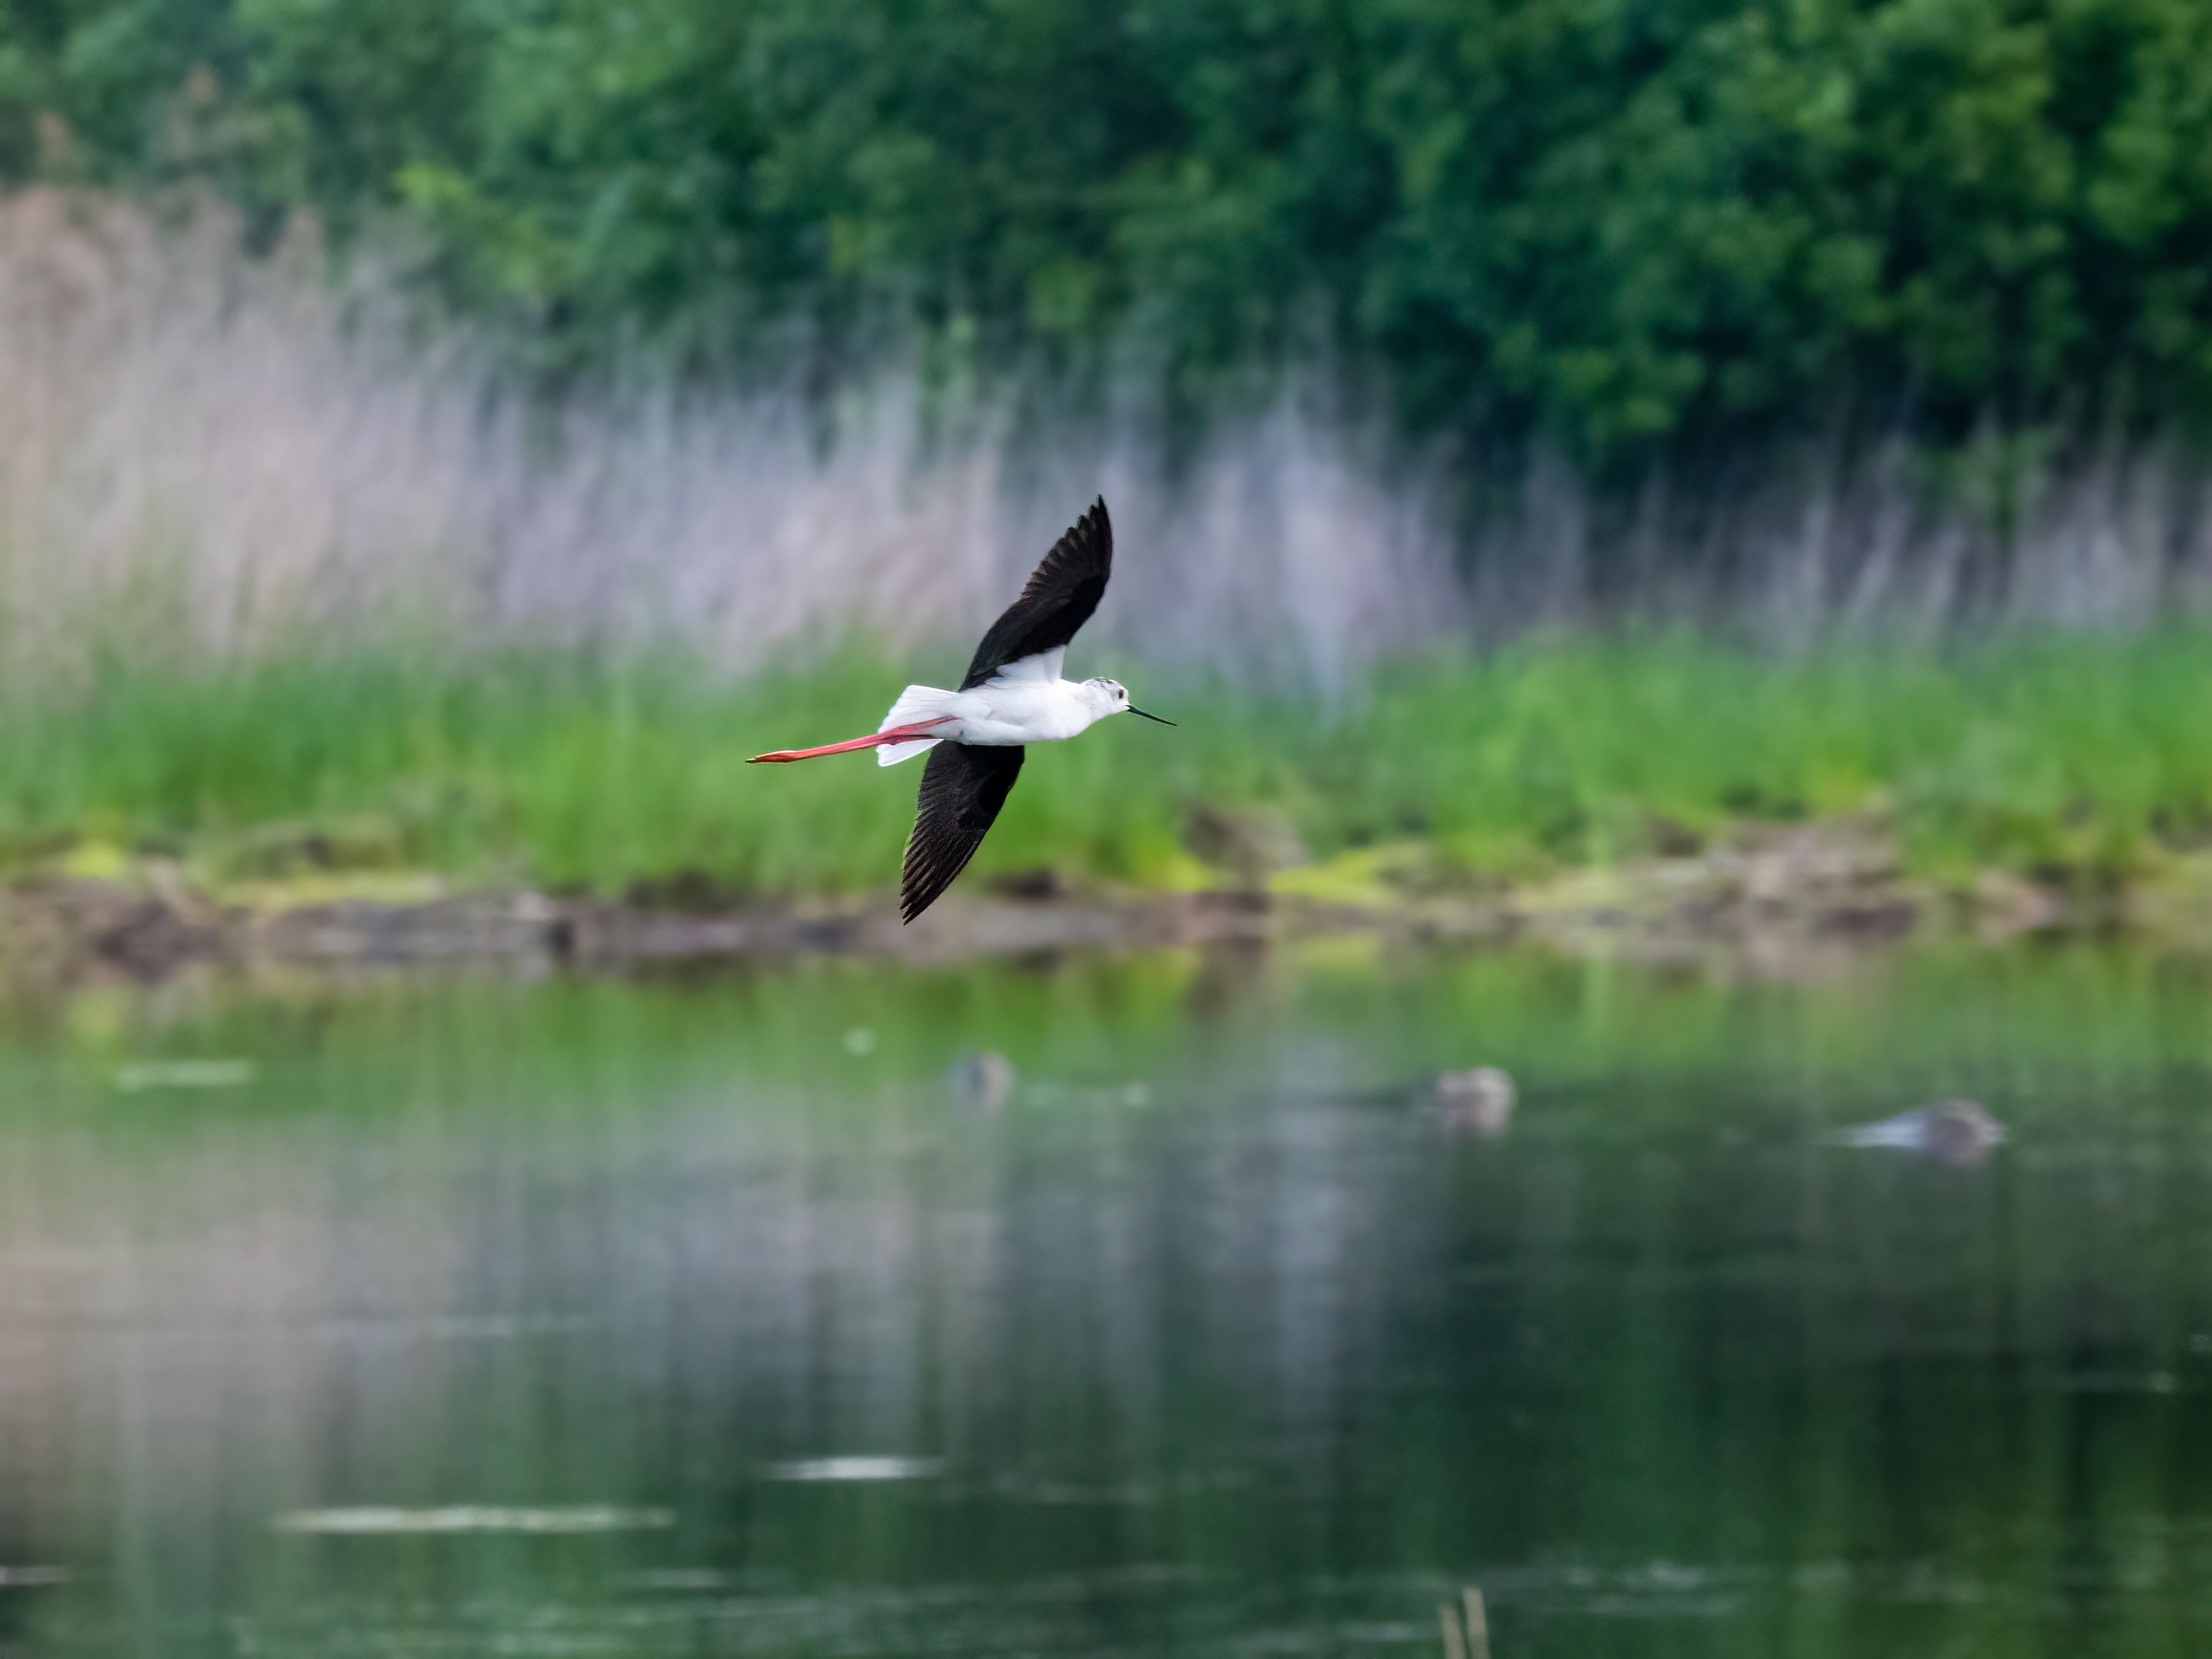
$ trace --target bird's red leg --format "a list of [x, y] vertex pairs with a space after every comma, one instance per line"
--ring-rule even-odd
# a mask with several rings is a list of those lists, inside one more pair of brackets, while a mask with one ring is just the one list
[[750, 757], [748, 763], [793, 762], [822, 756], [916, 739], [927, 736], [932, 729], [957, 717], [946, 714], [922, 722], [890, 728], [873, 734], [816, 748], [771, 751]]

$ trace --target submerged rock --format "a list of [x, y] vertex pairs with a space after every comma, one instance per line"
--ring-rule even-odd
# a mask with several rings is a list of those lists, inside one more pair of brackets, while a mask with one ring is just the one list
[[1442, 1073], [1436, 1080], [1432, 1109], [1439, 1122], [1449, 1132], [1490, 1139], [1501, 1135], [1509, 1126], [1517, 1095], [1510, 1075], [1499, 1067], [1486, 1066]]
[[975, 1051], [963, 1055], [951, 1068], [947, 1080], [956, 1101], [990, 1115], [1000, 1112], [1011, 1098], [1019, 1079], [1017, 1069], [1005, 1055], [993, 1051]]

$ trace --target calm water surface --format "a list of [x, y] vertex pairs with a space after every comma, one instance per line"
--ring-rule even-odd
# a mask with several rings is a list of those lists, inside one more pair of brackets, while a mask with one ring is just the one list
[[[669, 983], [441, 981], [92, 993], [9, 1005], [0, 1035], [0, 1652], [27, 1655], [1098, 1656], [1439, 1654], [1435, 1605], [1464, 1583], [1486, 1589], [1498, 1656], [2176, 1656], [2212, 1653], [2212, 970], [2095, 951], [1896, 957], [1792, 984], [1516, 958], [1405, 957], [1350, 942], [1274, 957], [1182, 955], [915, 971], [836, 962]], [[1974, 1169], [1826, 1143], [1833, 1129], [1954, 1094], [1984, 1101], [2013, 1139]], [[1516, 1074], [1522, 1105], [1502, 1138], [1454, 1137], [1420, 1107], [1435, 1071], [1488, 1061]], [[975, 1048], [1009, 1055], [1019, 1082], [995, 1107], [947, 1085], [947, 1068]]]

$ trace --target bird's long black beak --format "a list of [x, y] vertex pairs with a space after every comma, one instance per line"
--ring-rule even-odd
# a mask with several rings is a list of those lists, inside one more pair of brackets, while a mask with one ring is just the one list
[[1177, 723], [1148, 713], [1130, 705], [1126, 711], [1161, 724], [1174, 726]]

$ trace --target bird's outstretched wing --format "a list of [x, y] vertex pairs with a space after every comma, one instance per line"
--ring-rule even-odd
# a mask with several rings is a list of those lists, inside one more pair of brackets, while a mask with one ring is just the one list
[[930, 752], [920, 786], [918, 817], [905, 854], [901, 894], [902, 921], [910, 922], [938, 898], [970, 860], [1000, 811], [1020, 770], [1024, 750], [1021, 746], [981, 746], [947, 742]]
[[959, 690], [970, 690], [989, 680], [1003, 665], [1066, 644], [1097, 609], [1110, 574], [1113, 532], [1103, 497], [1059, 539], [1032, 574], [1017, 600], [995, 622], [981, 641]]

